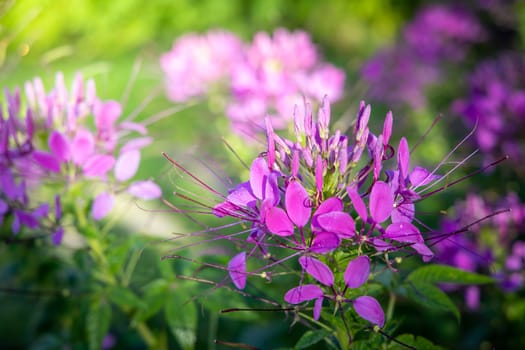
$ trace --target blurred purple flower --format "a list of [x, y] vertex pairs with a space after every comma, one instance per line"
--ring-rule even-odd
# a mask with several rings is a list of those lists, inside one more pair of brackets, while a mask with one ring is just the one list
[[523, 137], [525, 130], [525, 56], [517, 53], [507, 53], [492, 60], [488, 60], [479, 64], [469, 79], [469, 89], [467, 97], [455, 101], [453, 105], [453, 111], [461, 115], [471, 125], [477, 124], [475, 132], [476, 141], [481, 151], [485, 154], [487, 163], [506, 154], [510, 156], [510, 160], [515, 165], [517, 169], [524, 170], [522, 159], [525, 155], [525, 143]]

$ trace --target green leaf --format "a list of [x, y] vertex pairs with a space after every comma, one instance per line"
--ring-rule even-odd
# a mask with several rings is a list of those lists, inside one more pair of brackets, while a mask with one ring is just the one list
[[193, 349], [196, 341], [197, 315], [197, 309], [194, 302], [188, 302], [188, 294], [182, 289], [168, 291], [168, 296], [166, 302], [165, 313], [165, 317], [172, 333], [183, 349]]
[[313, 331], [308, 331], [303, 334], [303, 335], [296, 344], [294, 348], [297, 349], [304, 349], [309, 347], [317, 343], [327, 337], [329, 334], [327, 331], [323, 330], [317, 330]]
[[452, 313], [459, 322], [460, 316], [459, 310], [451, 300], [441, 289], [431, 284], [419, 281], [413, 281], [405, 284], [409, 297], [418, 303], [426, 307], [438, 310]]
[[[415, 348], [418, 350], [443, 350], [443, 348], [434, 344], [430, 341], [425, 338], [420, 336], [416, 337], [410, 334], [404, 334], [394, 338], [398, 341]], [[393, 341], [390, 345], [388, 349], [393, 350], [405, 350], [408, 348], [404, 345], [402, 345]]]
[[112, 287], [108, 294], [110, 300], [117, 305], [124, 311], [128, 311], [132, 309], [145, 309], [145, 303], [129, 289], [118, 286], [114, 286], [116, 287]]
[[105, 337], [109, 330], [111, 315], [111, 308], [109, 303], [105, 300], [101, 298], [98, 298], [92, 302], [89, 308], [86, 321], [86, 330], [88, 337], [89, 350], [96, 350], [101, 348], [103, 338]]
[[407, 278], [408, 281], [416, 282], [435, 283], [469, 284], [479, 284], [494, 283], [493, 279], [487, 276], [482, 275], [462, 270], [446, 265], [428, 265], [419, 268], [411, 273]]
[[145, 304], [145, 307], [137, 312], [134, 317], [134, 321], [141, 322], [146, 320], [158, 312], [165, 304], [165, 302], [168, 298], [168, 294], [169, 282], [162, 279], [158, 279], [154, 281], [143, 287], [144, 294], [141, 301]]

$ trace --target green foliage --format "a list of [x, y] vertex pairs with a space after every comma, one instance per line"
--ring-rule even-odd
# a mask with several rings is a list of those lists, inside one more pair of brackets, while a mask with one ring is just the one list
[[93, 300], [89, 307], [86, 323], [86, 328], [89, 350], [97, 350], [101, 348], [102, 341], [109, 329], [111, 318], [111, 305], [103, 298], [100, 297]]
[[493, 283], [494, 279], [490, 277], [462, 270], [446, 265], [434, 265], [425, 265], [410, 273], [407, 278], [408, 281], [419, 283], [440, 283], [463, 284], [480, 284]]
[[296, 344], [294, 348], [295, 349], [305, 349], [320, 342], [322, 340], [331, 335], [330, 334], [330, 333], [325, 330], [320, 329], [322, 330], [308, 331], [303, 334], [303, 335]]
[[388, 348], [394, 350], [403, 350], [407, 349], [407, 345], [412, 347], [418, 350], [443, 350], [443, 348], [433, 344], [432, 342], [420, 336], [416, 336], [409, 334], [404, 334], [394, 338], [399, 342], [404, 343], [402, 344], [393, 341]]
[[412, 300], [425, 307], [451, 313], [459, 322], [460, 316], [459, 310], [447, 294], [434, 284], [443, 283], [463, 285], [484, 284], [495, 282], [492, 278], [482, 275], [458, 269], [450, 266], [433, 264], [420, 267], [408, 275], [402, 286], [402, 290]]

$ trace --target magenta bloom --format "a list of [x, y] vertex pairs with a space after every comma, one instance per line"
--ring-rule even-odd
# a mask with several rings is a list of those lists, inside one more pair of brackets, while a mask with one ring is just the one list
[[285, 129], [293, 114], [294, 105], [301, 106], [304, 98], [314, 101], [320, 100], [327, 95], [331, 102], [341, 99], [344, 87], [345, 75], [343, 71], [321, 60], [318, 50], [311, 40], [309, 34], [303, 31], [289, 31], [285, 29], [277, 29], [272, 35], [262, 32], [256, 33], [251, 43], [244, 44], [234, 34], [222, 31], [211, 31], [202, 35], [191, 34], [182, 37], [175, 42], [172, 50], [161, 57], [161, 65], [166, 77], [166, 87], [169, 99], [178, 102], [186, 101], [192, 98], [213, 97], [219, 96], [221, 101], [226, 101], [224, 111], [229, 118], [234, 132], [250, 140], [265, 130], [265, 116], [270, 115], [276, 129]]

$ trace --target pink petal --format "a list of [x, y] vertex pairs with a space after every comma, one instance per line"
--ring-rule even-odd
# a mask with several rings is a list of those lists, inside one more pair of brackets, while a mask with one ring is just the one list
[[363, 200], [359, 194], [356, 186], [348, 186], [347, 188], [347, 192], [355, 209], [357, 213], [364, 223], [366, 223], [368, 219], [368, 216], [366, 206]]
[[289, 236], [294, 234], [294, 225], [289, 219], [286, 213], [283, 209], [276, 207], [271, 207], [267, 212], [265, 218], [265, 223], [269, 231], [274, 234], [281, 236]]
[[94, 199], [93, 204], [91, 210], [91, 214], [92, 218], [96, 220], [100, 220], [107, 216], [111, 210], [113, 206], [114, 202], [114, 196], [109, 193], [101, 193]]
[[423, 239], [420, 233], [419, 229], [410, 223], [406, 222], [396, 222], [398, 223], [393, 223], [388, 226], [384, 235], [383, 236], [384, 238], [388, 238], [396, 241], [410, 243], [422, 243]]
[[70, 153], [69, 140], [63, 135], [57, 131], [53, 131], [50, 136], [48, 141], [49, 147], [51, 151], [59, 161], [63, 162], [70, 159]]
[[382, 135], [383, 135], [383, 141], [384, 145], [388, 145], [388, 143], [392, 133], [393, 120], [393, 116], [391, 111], [389, 111], [386, 116], [385, 118]]
[[320, 298], [317, 298], [314, 304], [313, 314], [314, 320], [319, 320], [322, 308], [323, 300], [325, 299], [322, 297], [318, 297]]
[[391, 219], [392, 223], [405, 222], [411, 223], [413, 220], [415, 216], [415, 205], [411, 202], [407, 201], [406, 203], [401, 204], [394, 208], [391, 214]]
[[158, 198], [162, 196], [162, 191], [157, 184], [150, 180], [144, 181], [138, 181], [131, 184], [128, 188], [127, 192], [136, 197], [143, 200], [150, 200]]
[[230, 277], [237, 288], [241, 290], [245, 288], [247, 276], [246, 271], [246, 252], [241, 252], [231, 259], [228, 264], [228, 270]]
[[61, 164], [57, 158], [52, 154], [46, 152], [40, 151], [34, 151], [33, 154], [33, 159], [44, 169], [52, 172], [59, 173], [61, 168]]
[[310, 250], [312, 252], [321, 254], [330, 252], [336, 249], [340, 245], [341, 241], [339, 237], [336, 234], [327, 232], [321, 232], [314, 236]]
[[80, 165], [86, 161], [89, 156], [93, 154], [95, 147], [95, 140], [92, 134], [89, 131], [81, 130], [76, 133], [76, 134], [72, 141], [70, 150], [73, 161], [75, 164]]
[[356, 312], [359, 316], [368, 321], [379, 326], [380, 327], [384, 327], [384, 322], [385, 316], [380, 304], [375, 298], [368, 296], [360, 296], [353, 301], [353, 305]]
[[346, 285], [350, 288], [358, 288], [364, 284], [368, 279], [370, 271], [370, 260], [368, 256], [362, 255], [349, 262], [347, 266], [346, 270], [344, 274], [344, 278]]
[[334, 281], [334, 276], [332, 272], [328, 266], [322, 262], [316, 259], [309, 256], [301, 256], [298, 261], [305, 271], [321, 283], [327, 286], [333, 285]]
[[135, 131], [143, 135], [145, 135], [147, 134], [147, 130], [145, 126], [139, 123], [125, 121], [121, 123], [120, 122], [119, 127], [122, 129], [126, 130]]
[[369, 203], [369, 207], [371, 216], [376, 223], [381, 223], [385, 221], [390, 215], [392, 211], [394, 202], [394, 197], [389, 185], [382, 181], [377, 181], [373, 186], [370, 194]]
[[328, 213], [334, 211], [343, 211], [343, 204], [342, 200], [336, 197], [330, 197], [321, 203], [315, 212], [312, 218], [312, 230], [320, 230], [321, 228], [317, 220], [317, 217], [323, 214]]
[[116, 120], [117, 120], [120, 115], [122, 111], [122, 107], [118, 102], [114, 101], [109, 101], [105, 102], [99, 102], [95, 103], [94, 110], [95, 122], [97, 129], [112, 129]]
[[307, 192], [300, 183], [296, 181], [293, 181], [289, 183], [285, 193], [285, 204], [288, 215], [292, 222], [296, 224], [299, 227], [304, 227], [307, 223], [310, 217], [311, 212], [311, 208], [309, 200], [309, 196]]
[[423, 186], [427, 185], [436, 180], [440, 178], [440, 176], [438, 175], [434, 175], [429, 171], [424, 168], [417, 166], [412, 170], [412, 171], [409, 176], [410, 182], [411, 183], [413, 187]]
[[290, 304], [298, 304], [302, 302], [319, 298], [323, 296], [323, 292], [321, 288], [317, 285], [311, 284], [307, 284], [305, 285], [299, 286], [289, 290], [285, 295], [284, 298], [285, 301]]
[[424, 262], [428, 262], [429, 261], [433, 258], [434, 254], [424, 243], [414, 243], [416, 244], [412, 244], [411, 247], [412, 248], [418, 252], [422, 257], [422, 259]]
[[129, 151], [124, 153], [117, 159], [114, 170], [116, 180], [123, 182], [133, 177], [136, 173], [138, 169], [140, 161], [141, 156], [140, 155], [140, 151], [136, 150], [132, 150], [134, 151]]
[[404, 179], [407, 177], [408, 173], [409, 163], [410, 157], [408, 144], [407, 139], [403, 137], [400, 141], [398, 151], [398, 166], [400, 173], [400, 179]]
[[115, 162], [114, 157], [109, 155], [95, 154], [88, 158], [86, 162], [83, 165], [83, 172], [86, 177], [101, 177], [105, 176], [110, 169], [114, 166]]
[[342, 212], [331, 212], [324, 214], [320, 215], [317, 219], [319, 224], [325, 231], [334, 233], [338, 234], [342, 238], [347, 238], [351, 237], [355, 235], [355, 224], [352, 218], [348, 213]]
[[267, 185], [268, 179], [270, 172], [267, 164], [264, 158], [258, 156], [253, 162], [250, 169], [250, 180], [249, 180], [252, 191], [256, 198], [261, 200], [265, 198], [265, 188]]
[[125, 144], [124, 144], [120, 150], [121, 154], [132, 150], [138, 150], [143, 148], [150, 144], [153, 140], [153, 138], [149, 137], [142, 137], [140, 138], [136, 138], [129, 141]]

